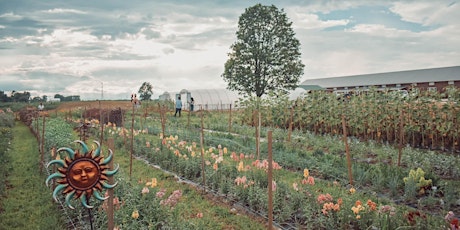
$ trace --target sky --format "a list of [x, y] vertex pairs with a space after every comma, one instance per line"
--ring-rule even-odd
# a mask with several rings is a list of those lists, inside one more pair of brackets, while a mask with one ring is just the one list
[[264, 5], [274, 5], [285, 12], [301, 45], [302, 61], [305, 66], [304, 73], [299, 82], [310, 79], [453, 66], [460, 66], [460, 0], [420, 0], [416, 1], [364, 0], [280, 0], [263, 1], [241, 0], [171, 0], [167, 1], [153, 0], [101, 0], [95, 1], [73, 0], [0, 0], [0, 91], [9, 92], [13, 90], [20, 92], [27, 91], [34, 97], [61, 95], [65, 96], [80, 95], [81, 100], [97, 100], [130, 99], [130, 95], [137, 92], [144, 81], [153, 85], [153, 100], [165, 92], [177, 92], [183, 89], [213, 89], [226, 88], [226, 83], [221, 76], [232, 44], [236, 41], [237, 20], [246, 9], [260, 3]]

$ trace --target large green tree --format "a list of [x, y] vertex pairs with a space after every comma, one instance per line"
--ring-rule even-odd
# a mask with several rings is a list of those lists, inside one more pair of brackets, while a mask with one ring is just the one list
[[151, 99], [151, 97], [153, 94], [153, 88], [151, 84], [147, 82], [144, 82], [141, 86], [138, 91], [140, 100], [142, 101], [146, 101]]
[[265, 94], [270, 93], [284, 93], [297, 87], [301, 76], [303, 72], [304, 65], [301, 61], [300, 42], [295, 37], [295, 33], [291, 27], [292, 23], [288, 20], [287, 16], [282, 9], [280, 11], [275, 5], [267, 6], [259, 4], [248, 8], [239, 18], [236, 43], [232, 44], [228, 59], [225, 64], [225, 69], [222, 75], [223, 79], [227, 82], [227, 89], [238, 91], [242, 95], [260, 97]]

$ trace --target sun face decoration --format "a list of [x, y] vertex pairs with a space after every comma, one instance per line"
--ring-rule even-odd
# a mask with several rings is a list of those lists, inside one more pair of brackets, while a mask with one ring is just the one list
[[101, 195], [102, 188], [109, 189], [115, 187], [117, 183], [111, 185], [107, 183], [108, 177], [112, 176], [117, 173], [119, 168], [118, 166], [112, 171], [108, 170], [109, 168], [108, 163], [112, 160], [113, 154], [112, 150], [109, 149], [109, 154], [106, 158], [100, 157], [101, 148], [99, 142], [95, 141], [97, 148], [90, 150], [84, 142], [78, 140], [74, 142], [81, 144], [83, 154], [78, 150], [75, 151], [69, 148], [64, 147], [57, 150], [57, 152], [66, 151], [68, 155], [65, 160], [58, 159], [50, 161], [47, 166], [48, 167], [53, 164], [61, 166], [58, 171], [50, 175], [46, 180], [47, 185], [51, 179], [57, 179], [57, 185], [53, 192], [53, 198], [57, 201], [56, 195], [61, 192], [66, 195], [65, 201], [68, 207], [74, 209], [70, 202], [73, 197], [76, 199], [80, 199], [82, 204], [86, 208], [92, 208], [94, 207], [88, 204], [90, 198], [93, 196], [97, 199], [102, 201], [108, 198]]

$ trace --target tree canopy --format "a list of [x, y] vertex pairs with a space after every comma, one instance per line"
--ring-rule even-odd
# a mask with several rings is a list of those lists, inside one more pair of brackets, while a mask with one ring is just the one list
[[247, 8], [243, 14], [239, 18], [236, 42], [231, 47], [232, 51], [228, 54], [229, 58], [225, 64], [225, 69], [222, 75], [223, 79], [227, 82], [227, 89], [237, 91], [241, 94], [248, 96], [255, 96], [259, 97], [270, 92], [276, 93], [285, 93], [289, 90], [295, 89], [298, 85], [304, 66], [301, 61], [300, 43], [295, 37], [295, 33], [291, 27], [292, 23], [288, 21], [287, 15], [281, 10], [274, 5], [268, 6], [258, 4], [254, 6]]
[[152, 95], [153, 95], [153, 88], [151, 84], [147, 82], [144, 82], [141, 86], [138, 91], [141, 102], [142, 101], [150, 100]]

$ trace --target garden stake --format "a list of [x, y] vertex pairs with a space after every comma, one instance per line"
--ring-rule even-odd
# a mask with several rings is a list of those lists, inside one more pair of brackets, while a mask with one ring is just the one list
[[347, 161], [348, 173], [349, 177], [349, 181], [350, 185], [353, 185], [353, 180], [351, 162], [351, 158], [350, 154], [349, 149], [347, 138], [347, 132], [346, 125], [345, 116], [346, 115], [342, 114], [342, 119], [343, 135], [343, 139], [345, 146]]
[[273, 167], [272, 158], [273, 160], [272, 153], [272, 132], [273, 131], [269, 130], [267, 135], [268, 141], [268, 229], [271, 230], [273, 229], [273, 179]]
[[134, 134], [134, 122], [135, 110], [135, 106], [133, 102], [132, 116], [131, 131], [130, 150], [130, 166], [129, 173], [130, 179], [131, 181], [132, 169], [133, 154], [134, 150], [133, 144]]
[[99, 123], [101, 127], [101, 131], [99, 143], [101, 143], [102, 145], [103, 141], [103, 137], [104, 127], [104, 123], [102, 117], [102, 113], [101, 102], [99, 99], [99, 121], [100, 121]]
[[42, 134], [41, 136], [40, 147], [41, 160], [40, 163], [40, 170], [43, 170], [43, 164], [45, 160], [44, 159], [44, 149], [45, 137], [44, 133], [45, 135], [45, 117], [43, 114]]
[[402, 151], [404, 135], [404, 121], [403, 119], [404, 115], [404, 111], [402, 108], [400, 114], [399, 131], [399, 147], [398, 162], [398, 166], [401, 166], [401, 161]]
[[229, 131], [227, 132], [231, 133], [232, 125], [232, 104], [230, 104], [229, 111]]
[[[90, 229], [93, 230], [93, 225], [92, 216], [91, 209], [88, 208], [88, 212], [90, 224]], [[90, 205], [89, 202], [89, 197], [85, 198], [87, 199], [87, 204]]]
[[288, 143], [292, 142], [291, 141], [291, 138], [293, 126], [293, 107], [291, 107], [290, 112], [289, 128], [288, 135]]
[[[113, 202], [114, 194], [113, 187], [112, 189], [108, 189], [108, 206], [107, 210], [108, 222], [108, 230], [113, 230], [114, 228], [114, 209]], [[107, 141], [107, 145], [109, 149], [114, 149], [114, 140], [113, 138], [109, 138]], [[113, 164], [114, 155], [113, 153], [112, 161], [109, 162], [108, 167], [109, 165], [109, 170], [113, 170], [114, 169]], [[114, 184], [114, 178], [110, 176], [108, 180], [110, 184]]]
[[206, 185], [205, 168], [204, 151], [204, 129], [203, 114], [203, 110], [201, 106], [200, 107], [201, 125], [201, 136], [200, 140], [201, 150], [202, 167], [203, 183], [203, 187], [205, 193], [206, 191]]
[[260, 159], [259, 143], [260, 143], [259, 137], [260, 137], [259, 133], [260, 121], [260, 117], [257, 115], [261, 115], [258, 112], [258, 110], [255, 110], [253, 113], [253, 123], [255, 127], [255, 131], [256, 149], [257, 159]]

